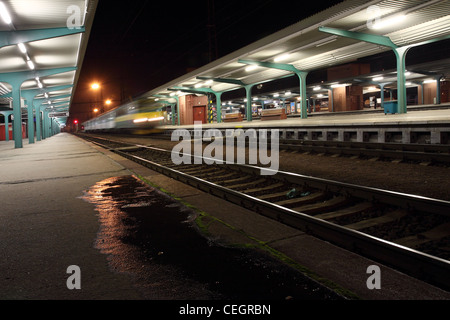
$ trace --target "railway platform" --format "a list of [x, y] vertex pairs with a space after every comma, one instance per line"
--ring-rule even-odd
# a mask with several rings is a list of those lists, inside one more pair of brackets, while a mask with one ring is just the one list
[[[332, 141], [373, 142], [382, 143], [415, 143], [448, 144], [450, 135], [450, 109], [445, 105], [436, 109], [432, 106], [426, 107], [411, 108], [411, 111], [405, 114], [385, 114], [381, 111], [367, 111], [317, 114], [311, 116], [307, 119], [302, 119], [298, 117], [291, 117], [285, 120], [275, 120], [265, 121], [259, 120], [236, 122], [210, 123], [201, 125], [203, 130], [214, 129], [224, 130], [229, 129], [279, 129], [281, 138], [288, 139], [298, 139]], [[158, 128], [169, 132], [176, 129], [194, 130], [194, 125], [184, 125], [178, 126], [166, 125]]]
[[[69, 134], [63, 133], [49, 138], [37, 145], [24, 143], [24, 149], [15, 149], [12, 142], [0, 142], [0, 215], [2, 222], [0, 229], [0, 245], [2, 256], [0, 263], [0, 299], [81, 299], [98, 300], [113, 299], [138, 300], [143, 299], [142, 292], [136, 287], [132, 276], [125, 272], [117, 272], [110, 264], [110, 253], [103, 253], [94, 246], [101, 225], [94, 205], [82, 199], [85, 192], [97, 183], [114, 177], [135, 176], [162, 189], [197, 212], [204, 212], [212, 218], [208, 228], [211, 238], [230, 244], [255, 247], [261, 245], [310, 272], [310, 276], [329, 287], [351, 293], [360, 299], [369, 300], [433, 300], [450, 299], [449, 293], [325, 242], [320, 241], [306, 234], [183, 184]], [[67, 286], [67, 267], [77, 265], [81, 270], [81, 290], [69, 290]], [[381, 269], [381, 290], [372, 290], [367, 287], [368, 274], [367, 268], [377, 264]]]

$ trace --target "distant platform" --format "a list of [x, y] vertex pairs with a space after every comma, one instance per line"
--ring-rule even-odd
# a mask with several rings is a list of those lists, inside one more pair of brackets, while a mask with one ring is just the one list
[[[309, 115], [307, 119], [302, 119], [299, 117], [291, 117], [285, 120], [279, 120], [263, 121], [259, 120], [235, 122], [204, 124], [202, 125], [204, 129], [215, 128], [219, 129], [234, 128], [281, 128], [316, 127], [369, 126], [418, 125], [437, 125], [450, 124], [450, 103], [437, 109], [431, 108], [418, 108], [410, 107], [407, 114], [386, 114], [381, 110], [374, 112], [366, 111], [354, 112], [332, 113]], [[180, 126], [166, 125], [158, 127], [163, 130], [184, 129], [193, 129], [195, 125], [182, 125]], [[444, 107], [448, 105], [448, 108]]]

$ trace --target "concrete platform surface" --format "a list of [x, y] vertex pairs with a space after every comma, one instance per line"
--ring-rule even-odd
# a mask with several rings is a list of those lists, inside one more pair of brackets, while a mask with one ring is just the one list
[[[111, 271], [107, 257], [93, 246], [100, 226], [93, 205], [82, 200], [83, 192], [104, 179], [132, 174], [174, 196], [179, 200], [209, 217], [208, 231], [215, 240], [230, 244], [257, 245], [293, 261], [299, 266], [311, 271], [315, 278], [337, 288], [342, 288], [365, 300], [433, 300], [450, 299], [449, 293], [325, 242], [316, 239], [299, 231], [178, 182], [69, 134], [60, 134], [37, 144], [25, 145], [23, 149], [14, 149], [13, 143], [0, 143], [0, 250], [2, 257], [0, 261], [0, 299], [141, 299], [129, 276]], [[83, 290], [68, 290], [66, 284], [68, 266], [80, 264], [81, 260], [83, 267]], [[381, 269], [381, 290], [371, 290], [367, 288], [367, 267], [377, 264]]]
[[[424, 109], [404, 114], [390, 114], [366, 112], [350, 113], [337, 113], [322, 115], [317, 115], [311, 116], [307, 119], [295, 118], [289, 118], [285, 120], [277, 120], [267, 121], [255, 120], [251, 122], [244, 121], [242, 122], [236, 122], [207, 124], [203, 124], [203, 129], [218, 128], [216, 129], [227, 128], [273, 128], [296, 127], [307, 127], [324, 126], [328, 127], [341, 126], [395, 125], [419, 125], [440, 124], [449, 123], [450, 119], [450, 109], [428, 110]], [[161, 129], [190, 129], [195, 126], [189, 125], [175, 126], [167, 125], [165, 126], [160, 126]]]

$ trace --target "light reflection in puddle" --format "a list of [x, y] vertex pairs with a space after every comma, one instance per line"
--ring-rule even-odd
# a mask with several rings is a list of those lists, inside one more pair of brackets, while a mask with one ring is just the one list
[[260, 252], [252, 250], [231, 248], [215, 245], [213, 241], [201, 236], [193, 222], [196, 217], [195, 213], [164, 194], [148, 186], [133, 176], [126, 176], [107, 179], [98, 183], [87, 191], [83, 198], [87, 201], [95, 204], [100, 223], [100, 228], [95, 245], [101, 252], [107, 255], [111, 268], [117, 272], [129, 274], [146, 299], [159, 300], [184, 299], [188, 300], [209, 299], [283, 299], [287, 297], [318, 300], [338, 299], [337, 295], [294, 270]]

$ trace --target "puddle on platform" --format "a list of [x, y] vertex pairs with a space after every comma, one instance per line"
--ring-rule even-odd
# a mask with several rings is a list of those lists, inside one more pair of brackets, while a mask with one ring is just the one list
[[132, 176], [125, 176], [108, 179], [98, 183], [86, 192], [84, 199], [96, 205], [101, 225], [96, 242], [96, 247], [107, 255], [111, 266], [115, 271], [129, 274], [141, 290], [145, 299], [160, 300], [268, 299], [283, 300], [289, 297], [296, 299], [313, 299], [317, 300], [340, 299], [337, 295], [300, 274], [294, 270], [263, 254], [252, 250], [228, 248], [215, 244], [201, 235], [195, 227], [195, 213], [164, 194], [148, 186]]

